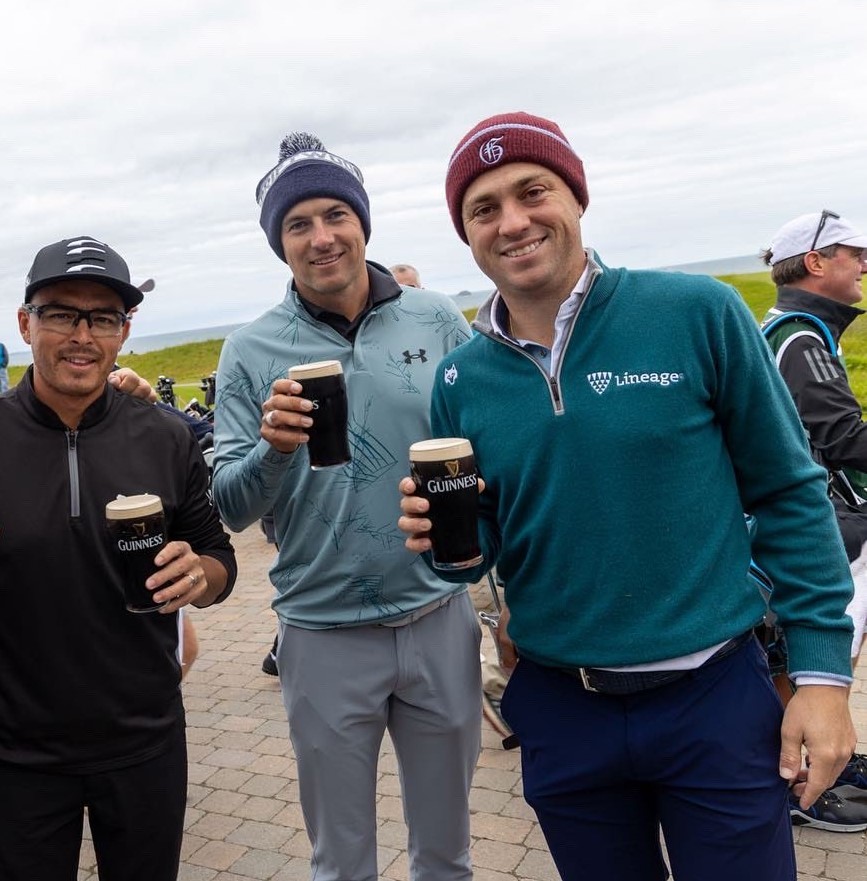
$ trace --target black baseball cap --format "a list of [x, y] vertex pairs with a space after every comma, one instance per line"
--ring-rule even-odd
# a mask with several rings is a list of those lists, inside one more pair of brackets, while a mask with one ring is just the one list
[[79, 278], [89, 279], [105, 285], [119, 294], [127, 312], [142, 302], [144, 293], [131, 283], [128, 266], [121, 256], [106, 244], [89, 236], [78, 236], [43, 247], [37, 254], [26, 280], [25, 303], [29, 303], [36, 292], [46, 286], [57, 282]]

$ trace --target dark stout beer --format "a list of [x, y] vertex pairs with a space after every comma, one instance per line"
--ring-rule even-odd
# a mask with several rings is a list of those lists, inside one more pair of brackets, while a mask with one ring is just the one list
[[122, 582], [127, 610], [138, 613], [155, 611], [162, 606], [153, 600], [153, 592], [145, 588], [145, 582], [158, 568], [154, 563], [154, 559], [167, 542], [165, 519], [161, 499], [157, 495], [143, 494], [114, 499], [106, 504], [106, 522], [121, 564]]
[[305, 431], [309, 436], [307, 447], [311, 468], [317, 470], [343, 465], [351, 460], [348, 439], [348, 405], [344, 378], [340, 361], [331, 360], [293, 366], [289, 369], [288, 376], [303, 386], [301, 396], [312, 401], [314, 406], [309, 414], [314, 424]]
[[468, 440], [460, 438], [440, 438], [413, 443], [410, 448], [411, 473], [419, 494], [430, 501], [432, 555], [434, 568], [453, 570], [472, 567], [482, 561], [478, 537], [477, 513], [478, 509], [478, 481], [472, 446]]

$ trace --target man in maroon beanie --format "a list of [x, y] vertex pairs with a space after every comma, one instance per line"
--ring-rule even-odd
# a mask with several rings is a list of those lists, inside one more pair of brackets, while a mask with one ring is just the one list
[[[524, 112], [484, 119], [461, 139], [447, 168], [446, 195], [454, 226], [497, 289], [476, 315], [476, 335], [441, 361], [432, 399], [432, 433], [470, 438], [485, 486], [480, 498], [479, 535], [485, 561], [460, 575], [471, 580], [496, 564], [510, 612], [501, 619], [500, 642], [513, 671], [500, 708], [521, 744], [524, 794], [537, 815], [562, 878], [661, 881], [669, 875], [660, 845], [660, 825], [676, 881], [795, 880], [796, 873], [787, 798], [792, 784], [806, 809], [835, 778], [851, 754], [855, 738], [847, 707], [851, 621], [843, 611], [853, 588], [821, 471], [810, 458], [796, 412], [750, 313], [735, 290], [708, 277], [610, 268], [582, 242], [581, 219], [589, 203], [583, 164], [556, 123]], [[771, 602], [788, 640], [791, 673], [802, 684], [783, 713], [753, 628], [763, 617], [766, 602], [747, 573], [753, 556], [775, 583]], [[430, 550], [428, 507], [404, 478], [401, 525], [415, 553]], [[809, 771], [801, 772], [802, 745], [810, 755]], [[745, 525], [744, 511], [755, 519], [752, 536]]]

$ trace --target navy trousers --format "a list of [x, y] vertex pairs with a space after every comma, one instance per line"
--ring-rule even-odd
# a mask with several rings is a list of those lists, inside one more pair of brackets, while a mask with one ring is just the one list
[[737, 651], [719, 661], [709, 663], [666, 686], [628, 696], [609, 696], [585, 691], [577, 678], [521, 658], [508, 684], [501, 705], [503, 716], [521, 741], [524, 796], [535, 812], [563, 881], [610, 879], [618, 881], [661, 881], [669, 876], [660, 844], [661, 827], [675, 881], [732, 881], [736, 879], [795, 881], [796, 873], [786, 783], [778, 774], [782, 706], [769, 676], [764, 650], [751, 638]]

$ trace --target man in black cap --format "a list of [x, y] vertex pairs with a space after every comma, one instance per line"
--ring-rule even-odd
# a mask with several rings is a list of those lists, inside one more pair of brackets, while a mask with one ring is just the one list
[[863, 311], [858, 305], [863, 298], [862, 280], [867, 264], [867, 237], [838, 214], [827, 210], [798, 216], [780, 228], [763, 257], [777, 286], [777, 301], [763, 318], [763, 326], [809, 438], [814, 457], [827, 468], [831, 476], [832, 499], [854, 577], [855, 595], [847, 610], [855, 623], [851, 650], [853, 665], [858, 661], [867, 623], [867, 507], [862, 500], [867, 497], [867, 424], [850, 385], [840, 347], [841, 335]]
[[[131, 395], [120, 393], [106, 381], [129, 330], [128, 312], [143, 300], [121, 256], [101, 241], [83, 236], [46, 246], [36, 255], [18, 314], [20, 333], [33, 350], [33, 363], [17, 387], [0, 399], [0, 443], [10, 464], [0, 496], [0, 561], [3, 601], [0, 646], [0, 876], [6, 881], [51, 881], [76, 875], [86, 806], [101, 878], [110, 881], [174, 881], [177, 875], [186, 797], [186, 750], [178, 648], [178, 610], [190, 603], [203, 607], [226, 598], [237, 573], [231, 544], [207, 496], [207, 469], [194, 438], [180, 420]], [[155, 555], [156, 572], [144, 583], [160, 606], [153, 614], [130, 614], [124, 600], [120, 566], [104, 523], [107, 501], [146, 492], [161, 496], [169, 540]]]

